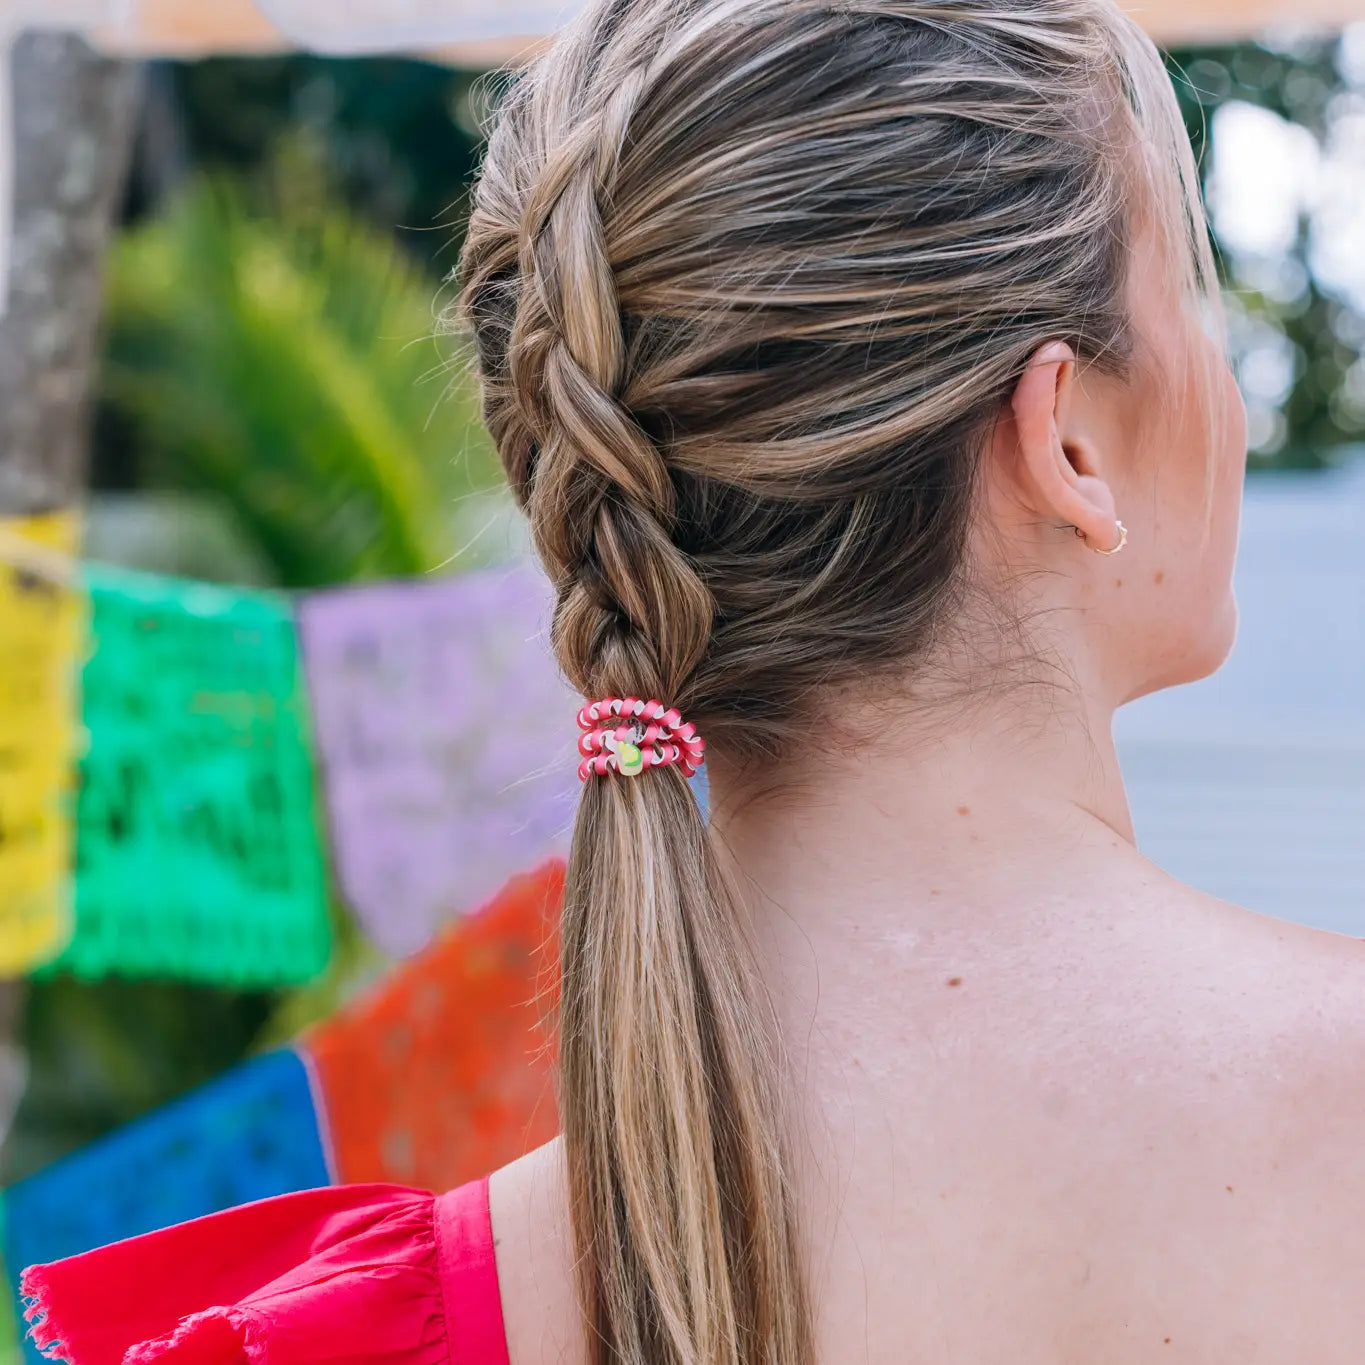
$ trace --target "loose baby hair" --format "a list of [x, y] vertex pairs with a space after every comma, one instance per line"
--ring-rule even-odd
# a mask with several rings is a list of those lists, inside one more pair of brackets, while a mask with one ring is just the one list
[[[714, 753], [757, 764], [782, 755], [823, 689], [914, 660], [959, 596], [979, 447], [1034, 348], [1048, 339], [1068, 339], [1083, 363], [1125, 378], [1140, 358], [1123, 298], [1135, 217], [1151, 211], [1192, 298], [1216, 287], [1192, 158], [1171, 87], [1153, 43], [1108, 0], [591, 0], [509, 86], [497, 110], [475, 189], [450, 323], [473, 333], [485, 419], [558, 596], [552, 638], [565, 674], [586, 697], [654, 697], [694, 721]], [[737, 897], [681, 771], [675, 766], [587, 780], [576, 817], [561, 930], [560, 1087], [576, 1270], [594, 1365], [810, 1365], [814, 1332], [784, 1135], [779, 1044]]]

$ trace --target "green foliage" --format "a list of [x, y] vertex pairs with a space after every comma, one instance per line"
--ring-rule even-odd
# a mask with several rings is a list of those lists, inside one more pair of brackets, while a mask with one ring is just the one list
[[351, 59], [294, 53], [254, 58], [218, 57], [190, 63], [157, 63], [151, 75], [162, 94], [163, 118], [174, 126], [169, 137], [143, 144], [135, 184], [160, 183], [175, 169], [148, 164], [157, 158], [156, 146], [178, 146], [180, 159], [202, 169], [227, 169], [250, 179], [272, 162], [282, 139], [305, 139], [314, 147], [338, 199], [375, 227], [397, 238], [412, 256], [439, 271], [449, 264], [465, 213], [465, 194], [474, 170], [479, 143], [477, 102], [472, 99], [477, 74], [422, 60], [390, 56]]
[[29, 1080], [16, 1122], [6, 1140], [2, 1173], [5, 1184], [22, 1177], [155, 1106], [214, 1077], [244, 1056], [267, 1021], [278, 995], [269, 991], [214, 991], [183, 983], [113, 979], [91, 983], [64, 976], [31, 983], [25, 1003], [24, 1040], [28, 1055]]
[[[1336, 462], [1344, 449], [1365, 438], [1365, 411], [1352, 391], [1352, 376], [1365, 362], [1365, 321], [1348, 298], [1332, 291], [1313, 271], [1311, 221], [1301, 213], [1296, 240], [1280, 259], [1243, 260], [1223, 249], [1219, 255], [1231, 317], [1235, 361], [1252, 418], [1250, 468], [1320, 468]], [[1213, 119], [1218, 109], [1234, 101], [1255, 105], [1309, 131], [1321, 146], [1330, 139], [1335, 121], [1357, 112], [1360, 99], [1343, 73], [1341, 38], [1328, 34], [1298, 36], [1291, 45], [1242, 44], [1190, 49], [1169, 54], [1172, 74], [1193, 143], [1206, 172]], [[1288, 373], [1287, 392], [1258, 393], [1247, 362], [1255, 351], [1270, 349]]]
[[111, 251], [104, 392], [141, 451], [147, 482], [214, 493], [231, 501], [238, 518], [275, 567], [281, 584], [301, 587], [354, 579], [429, 572], [451, 559], [458, 498], [493, 485], [496, 465], [478, 417], [473, 390], [442, 357], [433, 334], [433, 284], [391, 239], [297, 185], [282, 170], [274, 217], [253, 213], [237, 184], [221, 175], [198, 179], [179, 192], [163, 214], [125, 233]]

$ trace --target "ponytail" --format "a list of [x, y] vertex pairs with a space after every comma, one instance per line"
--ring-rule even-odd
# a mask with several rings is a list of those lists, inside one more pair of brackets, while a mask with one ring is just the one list
[[738, 907], [715, 857], [696, 801], [679, 769], [661, 766], [632, 779], [610, 773], [587, 780], [574, 833], [561, 932], [561, 1101], [581, 1299], [592, 1311], [588, 1324], [596, 1361], [683, 1365], [792, 1365], [809, 1359], [804, 1292], [789, 1191], [782, 1166], [773, 1031], [760, 1002], [766, 1000]]
[[[741, 914], [682, 769], [665, 765], [628, 777], [612, 770], [585, 781], [572, 841], [562, 922], [559, 1022], [560, 1099], [577, 1279], [593, 1365], [808, 1365], [810, 1332], [792, 1196], [782, 1154], [776, 1032]], [[628, 348], [599, 206], [611, 189], [624, 132], [646, 91], [649, 36], [613, 70], [593, 28], [610, 22], [618, 6], [588, 12], [558, 37], [554, 61], [512, 90], [490, 139], [461, 260], [462, 300], [478, 345], [486, 421], [558, 593], [553, 634], [559, 662], [586, 698], [635, 695], [686, 708], [693, 675], [709, 648], [716, 606], [693, 561], [675, 542], [676, 489], [662, 453], [619, 399]], [[533, 177], [527, 122], [537, 100], [552, 104], [574, 136], [551, 148]], [[580, 106], [594, 88], [606, 93], [591, 115]]]

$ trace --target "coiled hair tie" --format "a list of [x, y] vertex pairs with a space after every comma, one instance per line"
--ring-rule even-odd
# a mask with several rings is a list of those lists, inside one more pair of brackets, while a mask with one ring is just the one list
[[577, 746], [584, 757], [577, 770], [581, 780], [615, 771], [624, 776], [635, 776], [647, 768], [676, 764], [689, 779], [704, 762], [705, 745], [692, 723], [683, 721], [676, 708], [666, 708], [658, 701], [629, 697], [600, 699], [585, 706], [578, 712], [578, 723], [583, 733]]

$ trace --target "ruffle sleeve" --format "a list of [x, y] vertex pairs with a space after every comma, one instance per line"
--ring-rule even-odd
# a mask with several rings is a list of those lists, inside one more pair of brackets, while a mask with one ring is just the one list
[[440, 1267], [437, 1195], [393, 1185], [344, 1185], [276, 1196], [22, 1271], [21, 1283], [35, 1343], [49, 1358], [79, 1365], [341, 1365], [447, 1365], [451, 1357]]

